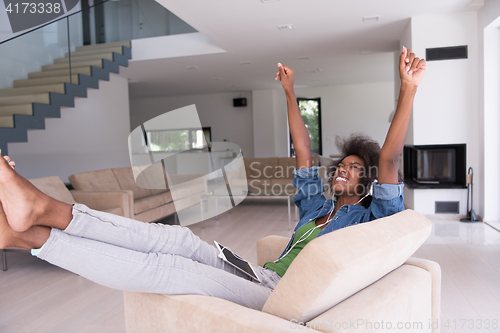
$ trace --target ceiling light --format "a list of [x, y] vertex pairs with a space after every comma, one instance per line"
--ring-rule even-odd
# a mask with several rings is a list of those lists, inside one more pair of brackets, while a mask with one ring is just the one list
[[292, 24], [287, 24], [283, 25], [279, 25], [278, 28], [280, 30], [290, 30], [294, 29], [294, 25]]
[[364, 22], [375, 21], [379, 21], [380, 17], [380, 15], [375, 15], [377, 16], [368, 16], [362, 17], [362, 21]]
[[253, 63], [250, 61], [242, 61], [241, 60], [240, 65], [250, 65]]
[[188, 70], [194, 69], [198, 69], [198, 66], [193, 66], [195, 65], [191, 66], [186, 66], [185, 69], [190, 69]]
[[298, 57], [298, 60], [308, 60], [311, 58], [308, 56], [302, 56]]

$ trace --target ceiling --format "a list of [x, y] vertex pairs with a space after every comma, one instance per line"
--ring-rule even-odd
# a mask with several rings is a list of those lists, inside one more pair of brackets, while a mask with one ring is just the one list
[[[394, 52], [399, 49], [399, 40], [413, 16], [451, 13], [455, 12], [477, 10], [482, 6], [483, 0], [292, 0], [218, 0], [156, 0], [223, 49], [225, 53], [134, 62], [122, 73], [131, 79], [130, 88], [131, 98], [274, 89], [280, 89], [280, 84], [274, 80], [278, 61], [295, 69], [295, 85], [304, 87], [388, 81], [394, 80]], [[292, 24], [295, 29], [279, 30], [277, 26]], [[366, 17], [380, 16], [378, 20], [362, 20]], [[186, 66], [197, 66], [197, 69], [186, 69]], [[252, 62], [242, 66], [241, 62]]]

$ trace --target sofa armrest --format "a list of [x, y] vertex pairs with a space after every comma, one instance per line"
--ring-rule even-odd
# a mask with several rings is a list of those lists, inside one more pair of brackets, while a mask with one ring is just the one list
[[[223, 299], [208, 296], [194, 295], [165, 295], [130, 292], [124, 292], [126, 333], [197, 332], [212, 333], [288, 332], [296, 332], [298, 325], [278, 317], [239, 305]], [[307, 332], [319, 332], [313, 330]]]
[[[436, 262], [424, 259], [414, 257], [410, 257], [405, 263], [405, 265], [410, 265], [418, 267], [427, 270], [431, 274], [432, 278], [432, 322], [434, 323], [440, 321], [441, 310], [440, 306], [441, 296], [441, 270], [440, 265]], [[433, 333], [438, 333], [440, 328], [434, 328], [433, 326]]]
[[124, 217], [130, 218], [134, 218], [133, 192], [129, 190], [103, 192], [91, 191], [80, 191], [72, 190], [71, 193], [76, 202], [87, 205], [89, 208], [99, 210], [106, 210], [112, 208], [120, 207], [124, 213]]
[[[433, 276], [427, 270], [408, 264], [403, 265], [316, 317], [309, 321], [309, 325], [328, 333], [353, 332], [398, 332], [431, 332], [432, 292]], [[436, 330], [432, 333], [439, 333], [439, 325]], [[433, 321], [432, 326], [435, 326], [437, 322]]]
[[208, 187], [206, 177], [202, 177], [205, 175], [199, 174], [177, 174], [173, 175], [169, 175], [169, 181], [173, 182], [168, 186], [182, 185], [180, 184], [188, 185], [186, 186], [197, 184], [195, 185], [203, 184], [203, 188], [202, 193], [208, 193]]
[[280, 255], [284, 250], [289, 242], [289, 238], [281, 236], [272, 235], [261, 239], [257, 241], [257, 264], [262, 267], [266, 262], [271, 261], [278, 259]]

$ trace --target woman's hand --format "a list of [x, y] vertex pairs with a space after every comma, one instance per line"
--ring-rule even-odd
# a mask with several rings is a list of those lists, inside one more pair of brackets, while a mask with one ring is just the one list
[[282, 63], [278, 63], [278, 72], [277, 72], [275, 80], [280, 80], [284, 89], [285, 93], [289, 93], [293, 92], [293, 87], [294, 71], [290, 68], [281, 64]]
[[415, 87], [418, 87], [424, 75], [426, 67], [426, 61], [415, 56], [415, 54], [403, 47], [402, 54], [401, 52], [399, 67], [401, 82], [402, 85], [410, 85]]

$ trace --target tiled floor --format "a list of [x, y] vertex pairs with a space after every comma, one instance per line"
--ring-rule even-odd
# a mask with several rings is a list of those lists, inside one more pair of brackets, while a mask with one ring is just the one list
[[464, 223], [456, 221], [436, 220], [433, 223], [433, 230], [431, 235], [421, 248], [416, 252], [415, 256], [436, 261], [440, 264], [442, 271], [442, 332], [500, 332], [500, 232], [483, 223]]
[[[84, 332], [125, 332], [122, 293], [95, 284], [31, 256], [27, 251], [8, 252], [9, 270], [0, 274], [0, 333]], [[437, 261], [442, 267], [442, 307], [441, 332], [500, 332], [500, 232], [483, 223], [464, 223], [448, 220], [434, 220], [431, 236], [414, 256]], [[203, 230], [199, 223], [189, 227], [204, 240], [212, 243], [216, 239], [251, 261], [256, 261], [255, 241], [270, 234], [289, 236], [287, 209], [286, 203], [276, 202], [247, 201], [228, 213], [224, 213], [218, 221], [212, 219], [206, 222]]]

